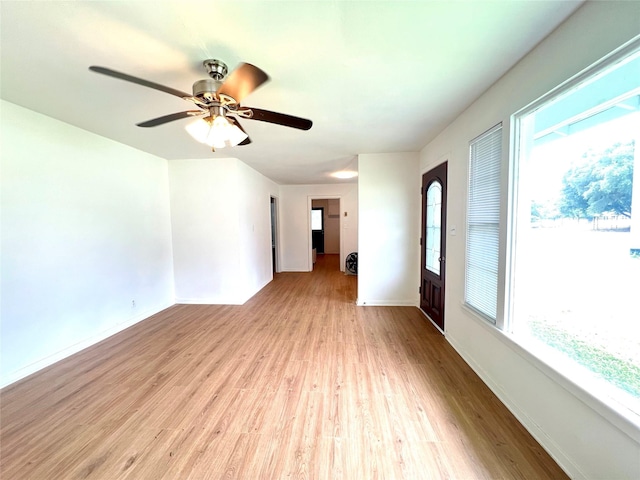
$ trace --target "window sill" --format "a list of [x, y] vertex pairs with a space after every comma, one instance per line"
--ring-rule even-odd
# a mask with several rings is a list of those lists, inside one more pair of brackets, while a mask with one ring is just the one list
[[563, 367], [557, 368], [550, 365], [548, 360], [538, 355], [524, 342], [520, 338], [499, 329], [467, 305], [462, 304], [463, 308], [474, 321], [501, 341], [517, 354], [540, 371], [546, 376], [566, 390], [640, 445], [640, 415], [603, 393], [612, 388], [607, 382], [601, 381], [608, 386], [601, 388], [600, 384], [595, 393], [590, 390], [587, 384], [593, 385], [594, 381], [583, 381], [583, 375], [578, 374], [579, 380], [574, 380], [576, 369]]

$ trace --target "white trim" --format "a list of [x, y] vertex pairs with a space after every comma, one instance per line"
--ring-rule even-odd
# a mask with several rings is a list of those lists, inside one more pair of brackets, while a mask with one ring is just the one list
[[563, 95], [576, 88], [584, 81], [601, 73], [626, 57], [640, 49], [640, 34], [620, 47], [589, 66], [529, 104], [514, 113], [513, 117], [521, 117], [532, 113], [559, 95]]
[[150, 317], [174, 305], [174, 303], [167, 303], [160, 307], [134, 316], [123, 322], [107, 329], [82, 341], [67, 347], [55, 353], [34, 362], [28, 365], [8, 374], [2, 381], [0, 388], [3, 388], [41, 370], [96, 344]]

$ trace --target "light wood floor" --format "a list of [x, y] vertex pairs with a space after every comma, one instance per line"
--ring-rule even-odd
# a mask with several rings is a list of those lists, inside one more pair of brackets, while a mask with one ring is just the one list
[[337, 256], [320, 256], [314, 273], [283, 273], [244, 306], [211, 306], [177, 305], [1, 391], [1, 479], [208, 479], [229, 478], [260, 479], [285, 478], [401, 479], [442, 478], [471, 479], [558, 479], [567, 477], [415, 308], [403, 307], [355, 307], [356, 277], [339, 273]]

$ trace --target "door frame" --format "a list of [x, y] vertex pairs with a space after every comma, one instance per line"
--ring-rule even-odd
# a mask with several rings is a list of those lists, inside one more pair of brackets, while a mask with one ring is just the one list
[[[276, 195], [270, 194], [269, 199], [270, 235], [269, 237], [271, 242], [275, 242], [275, 264], [273, 261], [273, 255], [271, 255], [272, 261], [272, 272], [278, 273], [281, 272], [280, 263], [280, 254], [279, 247], [280, 243], [279, 234], [279, 199]], [[273, 246], [271, 244], [268, 251], [272, 252]], [[271, 203], [275, 204], [273, 210], [271, 208]]]
[[[342, 212], [342, 200], [341, 196], [331, 195], [307, 195], [307, 223], [308, 257], [308, 271], [313, 271], [312, 245], [311, 214], [312, 204], [313, 200], [326, 200], [335, 199], [339, 200], [339, 211]], [[344, 260], [345, 262], [344, 246], [343, 215], [340, 214], [339, 224], [340, 246], [340, 271], [344, 271]]]
[[[448, 159], [445, 160], [422, 173], [420, 181], [421, 189], [420, 253], [420, 286], [419, 309], [425, 316], [441, 333], [445, 334], [445, 311], [446, 289], [446, 248], [447, 226], [447, 203], [448, 181]], [[426, 176], [432, 176], [439, 180], [442, 186], [441, 212], [440, 255], [441, 258], [440, 265], [441, 302], [441, 326], [422, 308], [423, 293], [421, 289], [425, 287], [424, 274], [426, 260], [425, 256], [426, 242], [425, 234], [426, 210], [426, 196], [429, 185], [424, 185]], [[444, 169], [444, 174], [439, 172]]]

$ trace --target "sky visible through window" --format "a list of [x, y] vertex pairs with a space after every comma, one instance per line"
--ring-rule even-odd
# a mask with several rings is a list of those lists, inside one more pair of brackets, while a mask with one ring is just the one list
[[562, 177], [572, 164], [580, 161], [583, 154], [590, 149], [597, 151], [603, 151], [614, 144], [629, 142], [640, 136], [640, 112], [626, 115], [612, 121], [536, 147], [532, 151], [530, 158], [532, 182], [536, 184], [535, 197], [540, 200], [558, 198], [562, 187]]

